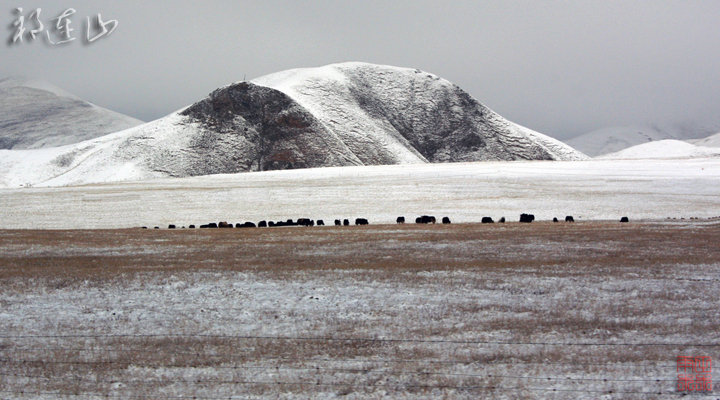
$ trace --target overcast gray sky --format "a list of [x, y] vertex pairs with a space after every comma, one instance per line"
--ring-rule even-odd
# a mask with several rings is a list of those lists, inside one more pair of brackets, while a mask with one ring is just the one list
[[[503, 116], [534, 129], [562, 139], [602, 127], [646, 123], [689, 123], [720, 128], [720, 1], [608, 1], [432, 1], [428, 0], [348, 1], [292, 1], [184, 0], [162, 1], [118, 0], [1, 0], [0, 21], [5, 28], [5, 39], [0, 46], [0, 76], [21, 75], [44, 79], [97, 104], [148, 121], [201, 99], [218, 86], [290, 68], [315, 66], [344, 61], [362, 61], [424, 69], [451, 80]], [[112, 35], [85, 46], [77, 42], [55, 48], [38, 41], [10, 46], [15, 7], [23, 7], [26, 13], [40, 6], [45, 24], [70, 6], [78, 10], [71, 22], [77, 36], [84, 35], [84, 18], [101, 12], [104, 19], [117, 19], [120, 25]]]

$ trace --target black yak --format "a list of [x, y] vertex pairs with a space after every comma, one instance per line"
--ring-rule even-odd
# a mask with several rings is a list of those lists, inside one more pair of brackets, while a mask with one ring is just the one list
[[520, 217], [520, 222], [523, 223], [530, 223], [534, 221], [535, 220], [535, 216], [532, 214], [527, 214], [523, 213]]

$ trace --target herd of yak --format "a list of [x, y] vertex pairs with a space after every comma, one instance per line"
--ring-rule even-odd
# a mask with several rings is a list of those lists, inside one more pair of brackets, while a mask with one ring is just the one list
[[[255, 228], [301, 226], [307, 227], [316, 226], [325, 226], [324, 220], [312, 220], [308, 218], [300, 218], [295, 221], [291, 219], [276, 222], [263, 220], [256, 224], [252, 222], [238, 223], [234, 225], [227, 222], [213, 222], [199, 226], [200, 229], [242, 228]], [[436, 224], [438, 219], [434, 216], [423, 215], [415, 219], [415, 224]], [[534, 214], [528, 214], [522, 213], [518, 222], [525, 223], [532, 223], [535, 219]], [[333, 222], [335, 226], [351, 226], [350, 219], [337, 219]], [[356, 218], [354, 222], [357, 225], [369, 225], [369, 221], [365, 218]], [[490, 217], [483, 217], [481, 223], [485, 224], [496, 222]], [[401, 224], [406, 223], [405, 216], [401, 216], [396, 219], [396, 223]], [[441, 224], [450, 224], [451, 222], [449, 217], [442, 217]], [[565, 216], [565, 222], [574, 222], [573, 216]], [[619, 222], [629, 222], [628, 217], [622, 217]], [[177, 229], [176, 225], [170, 224], [167, 229]], [[497, 222], [504, 224], [507, 220], [503, 217]], [[195, 229], [197, 225], [189, 225], [188, 229]], [[559, 222], [558, 218], [553, 218], [553, 222]], [[160, 229], [157, 225], [154, 229]], [[148, 229], [146, 226], [141, 229]], [[180, 228], [185, 228], [185, 225]]]

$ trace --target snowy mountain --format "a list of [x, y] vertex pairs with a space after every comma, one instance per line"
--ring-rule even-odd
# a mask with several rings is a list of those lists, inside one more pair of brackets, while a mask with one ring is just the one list
[[700, 139], [688, 140], [688, 142], [694, 144], [698, 146], [711, 147], [720, 147], [720, 133], [719, 133]]
[[720, 148], [698, 146], [684, 141], [668, 139], [646, 143], [630, 147], [617, 152], [597, 157], [601, 159], [667, 159], [690, 158], [720, 157]]
[[96, 106], [45, 82], [20, 78], [7, 78], [0, 81], [0, 149], [28, 149], [59, 146], [83, 141], [142, 124], [143, 122], [125, 115]]
[[457, 86], [432, 74], [420, 70], [360, 63], [341, 63], [318, 68], [288, 70], [255, 79], [253, 83], [279, 90], [310, 111], [332, 132], [338, 136], [364, 164], [384, 164], [427, 161], [436, 162], [533, 159], [583, 159], [583, 155], [561, 142], [508, 121], [478, 102]]
[[590, 156], [597, 156], [617, 152], [626, 148], [654, 141], [669, 139], [687, 140], [706, 136], [712, 132], [716, 132], [717, 127], [711, 126], [703, 126], [687, 123], [679, 124], [661, 124], [621, 126], [604, 128], [589, 132], [566, 141], [566, 143]]
[[343, 63], [318, 68], [293, 70], [273, 74], [248, 82], [235, 83], [216, 90], [203, 100], [161, 119], [137, 127], [73, 145], [50, 149], [0, 152], [0, 179], [0, 185], [13, 186], [28, 184], [58, 185], [165, 177], [180, 177], [264, 170], [359, 165], [374, 165], [487, 160], [577, 160], [588, 158], [561, 142], [508, 121], [481, 104], [454, 84], [428, 73], [417, 70], [360, 63]]
[[612, 153], [633, 146], [654, 141], [674, 138], [674, 136], [661, 131], [657, 127], [641, 126], [630, 126], [610, 127], [596, 130], [565, 141], [571, 146], [591, 156], [597, 156]]

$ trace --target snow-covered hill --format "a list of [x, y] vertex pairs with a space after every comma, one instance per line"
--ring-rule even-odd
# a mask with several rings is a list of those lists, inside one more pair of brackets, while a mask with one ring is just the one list
[[592, 157], [617, 152], [626, 148], [654, 141], [669, 139], [687, 140], [691, 142], [695, 138], [703, 137], [712, 132], [716, 132], [717, 126], [703, 126], [691, 123], [682, 123], [680, 124], [663, 124], [641, 125], [619, 126], [604, 128], [589, 132], [565, 141], [566, 143]]
[[0, 149], [28, 149], [50, 147], [76, 143], [142, 124], [143, 122], [128, 116], [96, 106], [45, 82], [16, 77], [0, 80]]
[[633, 146], [654, 141], [674, 138], [675, 137], [654, 127], [638, 125], [639, 126], [625, 126], [611, 127], [595, 130], [568, 140], [567, 139], [566, 143], [590, 156], [597, 156], [612, 153]]
[[60, 185], [170, 177], [180, 177], [265, 170], [358, 165], [378, 165], [437, 162], [500, 160], [578, 160], [588, 158], [561, 142], [508, 121], [479, 103], [455, 85], [428, 73], [417, 70], [360, 63], [344, 63], [317, 68], [286, 71], [259, 78], [251, 82], [238, 82], [216, 90], [205, 99], [166, 117], [137, 127], [73, 145], [52, 149], [0, 152], [0, 185]]
[[716, 133], [716, 134], [700, 139], [688, 140], [688, 142], [694, 144], [698, 146], [711, 147], [720, 147], [720, 133]]
[[[313, 68], [289, 70], [254, 79], [253, 83], [273, 88], [286, 94], [316, 116], [329, 130], [333, 132], [366, 164], [386, 164], [423, 161], [438, 162], [532, 159], [564, 160], [583, 159], [583, 155], [561, 142], [508, 121], [478, 102], [456, 85], [433, 74], [421, 70], [352, 62]], [[373, 143], [369, 150], [367, 143]]]
[[684, 141], [668, 139], [646, 143], [630, 147], [617, 152], [597, 157], [604, 159], [664, 159], [695, 158], [720, 157], [720, 148], [698, 146]]

